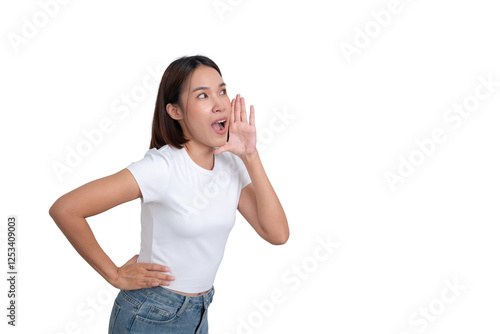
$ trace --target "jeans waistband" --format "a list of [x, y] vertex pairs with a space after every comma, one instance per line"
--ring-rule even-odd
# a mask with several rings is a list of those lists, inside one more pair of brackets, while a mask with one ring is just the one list
[[163, 304], [171, 305], [175, 307], [203, 307], [207, 308], [211, 302], [213, 297], [214, 291], [213, 285], [210, 290], [203, 294], [198, 296], [188, 296], [174, 292], [162, 287], [158, 286], [155, 287], [148, 288], [136, 290], [139, 292], [149, 298], [157, 301]]

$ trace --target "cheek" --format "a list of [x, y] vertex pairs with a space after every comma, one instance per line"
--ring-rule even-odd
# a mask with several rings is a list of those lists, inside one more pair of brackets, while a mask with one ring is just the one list
[[223, 102], [225, 109], [230, 111], [231, 109], [231, 102], [229, 98], [230, 97], [226, 95], [222, 102]]
[[193, 108], [189, 110], [189, 111], [186, 117], [186, 122], [189, 128], [191, 129], [192, 135], [196, 135], [202, 131], [206, 131], [207, 125], [208, 124], [210, 128], [210, 119], [206, 116], [210, 114], [203, 108]]

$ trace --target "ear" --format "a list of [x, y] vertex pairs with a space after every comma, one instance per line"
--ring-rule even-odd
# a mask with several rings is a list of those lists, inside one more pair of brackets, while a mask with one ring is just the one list
[[168, 114], [169, 114], [171, 118], [175, 120], [179, 120], [183, 119], [183, 114], [179, 106], [175, 104], [169, 103], [168, 105], [167, 103], [166, 110]]

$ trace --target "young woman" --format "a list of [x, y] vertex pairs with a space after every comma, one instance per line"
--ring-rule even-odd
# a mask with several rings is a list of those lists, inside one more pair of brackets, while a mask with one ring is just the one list
[[[117, 173], [88, 183], [60, 197], [49, 210], [51, 217], [81, 256], [107, 281], [120, 290], [113, 307], [109, 325], [109, 333], [208, 333], [207, 310], [214, 292], [213, 281], [222, 258], [228, 235], [234, 224], [237, 209], [261, 237], [273, 245], [285, 244], [289, 235], [289, 228], [283, 208], [267, 177], [257, 151], [254, 109], [251, 105], [248, 122], [244, 98], [239, 95], [230, 102], [218, 65], [208, 58], [200, 55], [180, 58], [169, 64], [161, 80], [154, 113], [151, 144], [143, 159], [133, 163]], [[137, 198], [141, 200], [141, 243], [140, 254], [133, 257], [121, 267], [117, 267], [100, 247], [85, 219]]]

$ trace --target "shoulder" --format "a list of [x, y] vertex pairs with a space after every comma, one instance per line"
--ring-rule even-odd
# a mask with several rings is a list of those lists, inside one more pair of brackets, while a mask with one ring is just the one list
[[134, 175], [138, 172], [145, 173], [169, 173], [171, 169], [175, 164], [174, 161], [178, 159], [178, 150], [166, 145], [160, 148], [153, 148], [146, 151], [142, 159], [131, 163], [127, 168], [132, 171]]
[[180, 155], [180, 150], [175, 148], [168, 145], [165, 145], [158, 149], [153, 149], [155, 150], [155, 154], [157, 154], [163, 159], [166, 161], [172, 161], [177, 159]]
[[155, 148], [149, 149], [141, 160], [131, 163], [127, 168], [135, 178], [140, 189], [144, 203], [155, 202], [161, 200], [165, 195], [166, 190], [170, 181], [171, 177], [172, 156], [173, 154], [168, 147], [162, 147], [158, 149]]
[[146, 159], [159, 164], [165, 164], [170, 165], [173, 161], [178, 159], [180, 154], [179, 150], [167, 145], [165, 145], [160, 148], [153, 148], [148, 150], [145, 154], [143, 159]]

